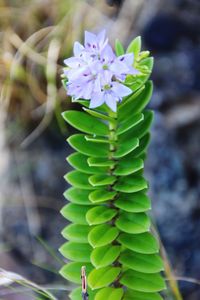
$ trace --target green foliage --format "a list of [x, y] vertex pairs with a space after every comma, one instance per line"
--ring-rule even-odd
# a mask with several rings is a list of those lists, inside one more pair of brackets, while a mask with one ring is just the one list
[[89, 286], [93, 289], [97, 289], [105, 287], [112, 283], [117, 278], [121, 271], [121, 268], [117, 267], [109, 266], [105, 267], [104, 267], [97, 269], [93, 269], [90, 273], [88, 277], [88, 282]]
[[98, 293], [97, 291], [96, 298], [94, 299], [99, 300], [110, 300], [114, 299], [117, 300], [121, 300], [123, 296], [123, 292], [124, 293], [122, 288], [115, 288], [108, 287], [101, 289]]
[[119, 233], [119, 230], [115, 227], [107, 224], [103, 224], [101, 225], [95, 226], [90, 232], [88, 236], [88, 240], [89, 242], [94, 248], [99, 247], [110, 244], [116, 239]]
[[124, 48], [120, 41], [117, 39], [115, 43], [115, 49], [117, 56], [123, 55], [125, 53]]
[[[66, 279], [75, 283], [81, 284], [80, 274], [81, 266], [85, 265], [88, 276], [89, 292], [89, 299], [100, 300], [158, 300], [162, 299], [158, 292], [165, 288], [165, 283], [159, 272], [163, 270], [163, 264], [159, 254], [159, 245], [157, 240], [150, 232], [151, 221], [147, 213], [151, 206], [150, 200], [146, 193], [149, 185], [143, 176], [144, 161], [150, 138], [150, 129], [153, 118], [152, 111], [144, 109], [151, 99], [153, 88], [152, 82], [148, 80], [153, 66], [153, 59], [149, 55], [149, 51], [141, 52], [141, 40], [138, 36], [128, 47], [127, 52], [133, 52], [135, 56], [135, 66], [141, 73], [136, 76], [128, 76], [126, 84], [133, 89], [133, 93], [127, 97], [119, 104], [117, 113], [110, 112], [104, 105], [97, 109], [88, 109], [89, 101], [82, 100], [78, 102], [84, 106], [84, 112], [68, 111], [63, 113], [64, 119], [71, 125], [82, 132], [73, 135], [68, 138], [69, 144], [77, 151], [66, 159], [75, 170], [68, 173], [65, 178], [72, 186], [63, 194], [70, 202], [61, 211], [62, 215], [73, 223], [65, 228], [62, 232], [63, 237], [69, 240], [59, 249], [64, 257], [72, 261], [68, 263], [61, 269], [61, 273]], [[69, 295], [72, 300], [81, 300], [80, 286]], [[117, 55], [124, 55], [123, 45], [117, 40], [115, 45]]]

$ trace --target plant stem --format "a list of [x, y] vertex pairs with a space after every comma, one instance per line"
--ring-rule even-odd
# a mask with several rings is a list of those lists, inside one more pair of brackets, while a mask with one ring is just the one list
[[[109, 141], [111, 141], [109, 151], [110, 149], [109, 155], [109, 159], [113, 161], [114, 159], [114, 155], [113, 155], [117, 148], [116, 143], [117, 145], [117, 136], [116, 132], [117, 126], [117, 113], [115, 113], [111, 111], [109, 111], [109, 115], [112, 119], [113, 117], [113, 121], [109, 121]], [[119, 277], [118, 280], [117, 278], [113, 284], [113, 286], [116, 288], [120, 288], [121, 286], [121, 284], [119, 282]], [[115, 168], [115, 164], [114, 166], [110, 167], [109, 172], [112, 177], [113, 173], [113, 172]], [[121, 267], [121, 264], [116, 260], [113, 265], [117, 267]], [[118, 210], [118, 214], [119, 213], [119, 209], [115, 207], [112, 200], [109, 204], [112, 208], [113, 207]], [[117, 213], [117, 215], [112, 221], [113, 226], [118, 215]], [[113, 191], [113, 187], [111, 184], [109, 187], [110, 192], [111, 191]], [[114, 245], [118, 245], [120, 244], [116, 241], [114, 241], [113, 243]], [[117, 178], [116, 179], [117, 181]]]

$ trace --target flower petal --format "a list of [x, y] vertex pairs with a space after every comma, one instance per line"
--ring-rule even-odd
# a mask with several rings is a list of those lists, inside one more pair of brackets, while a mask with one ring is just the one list
[[80, 44], [80, 43], [76, 41], [74, 44], [73, 52], [76, 57], [80, 55], [80, 53], [84, 50], [84, 46]]
[[124, 63], [128, 66], [132, 66], [134, 61], [134, 54], [132, 53], [127, 53], [129, 54], [125, 54], [118, 57], [118, 59], [119, 61]]
[[91, 98], [90, 103], [90, 108], [94, 108], [100, 106], [104, 103], [103, 93], [101, 92], [99, 93], [94, 93]]
[[117, 96], [120, 98], [122, 98], [132, 93], [132, 90], [126, 86], [122, 84], [115, 82], [114, 81], [112, 88], [112, 90], [115, 94]]
[[105, 101], [105, 103], [106, 103], [108, 107], [110, 107], [112, 111], [116, 112], [117, 108], [117, 98], [113, 95], [109, 93], [106, 93], [104, 97]]
[[96, 35], [90, 32], [86, 31], [85, 32], [85, 40], [84, 44], [86, 48], [92, 48], [92, 46], [97, 44], [97, 39]]

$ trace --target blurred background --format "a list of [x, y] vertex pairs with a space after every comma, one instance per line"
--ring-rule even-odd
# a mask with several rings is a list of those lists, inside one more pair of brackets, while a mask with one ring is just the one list
[[[200, 159], [200, 62], [200, 1], [196, 0], [106, 0], [97, 1], [47, 0], [0, 0], [0, 87], [1, 91], [0, 106], [0, 268], [17, 273], [42, 286], [55, 288], [52, 292], [59, 299], [68, 299], [67, 290], [71, 288], [57, 273], [63, 262], [57, 250], [63, 242], [60, 232], [67, 222], [60, 216], [59, 211], [66, 201], [61, 195], [68, 186], [62, 176], [70, 169], [64, 159], [71, 151], [65, 140], [73, 131], [62, 120], [60, 113], [72, 107], [61, 84], [60, 77], [62, 73], [63, 59], [71, 55], [74, 40], [83, 40], [83, 30], [98, 31], [105, 27], [112, 44], [117, 37], [126, 45], [137, 35], [142, 36], [144, 50], [148, 49], [155, 58], [155, 64], [152, 76], [154, 83], [154, 93], [150, 106], [155, 112], [155, 117], [149, 154], [146, 164], [146, 176], [150, 183], [150, 193], [153, 204], [153, 215], [164, 247], [171, 264], [171, 270], [178, 281], [180, 292], [168, 291], [164, 298], [168, 300], [200, 300]], [[7, 280], [0, 275], [0, 299], [9, 300], [51, 299], [44, 295], [39, 298], [26, 287], [27, 282], [22, 282], [23, 286], [15, 285], [3, 286], [19, 279], [16, 274], [9, 274], [13, 279]], [[73, 104], [74, 109], [81, 109], [78, 105]]]

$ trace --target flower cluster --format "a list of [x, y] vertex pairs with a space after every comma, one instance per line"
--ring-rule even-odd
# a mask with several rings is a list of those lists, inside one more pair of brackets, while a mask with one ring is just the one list
[[90, 100], [90, 108], [94, 108], [106, 103], [115, 112], [117, 108], [117, 102], [122, 101], [122, 98], [132, 93], [132, 90], [123, 84], [128, 74], [138, 74], [137, 70], [133, 68], [133, 64], [134, 58], [133, 53], [125, 54], [117, 57], [108, 43], [108, 40], [105, 36], [105, 31], [100, 32], [98, 35], [85, 31], [85, 37], [84, 46], [77, 42], [74, 45], [74, 56], [65, 60], [64, 63], [68, 66], [64, 68], [64, 73], [67, 78], [67, 91], [68, 95], [72, 96], [73, 100], [83, 99]]

